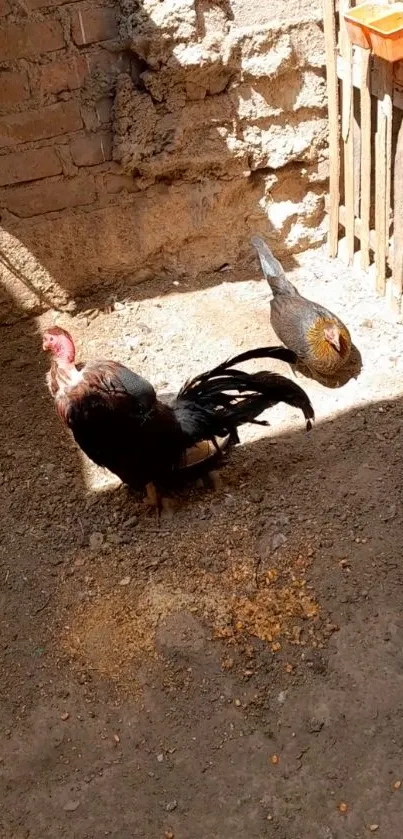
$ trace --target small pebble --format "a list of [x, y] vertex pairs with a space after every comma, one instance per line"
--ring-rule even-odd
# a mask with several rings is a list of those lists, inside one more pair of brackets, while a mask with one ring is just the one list
[[112, 544], [118, 545], [122, 544], [123, 540], [123, 538], [120, 534], [116, 533], [110, 533], [108, 537], [108, 541]]
[[234, 703], [236, 707], [240, 707], [242, 703], [241, 702], [239, 699], [235, 699]]
[[125, 586], [129, 585], [131, 581], [131, 577], [130, 576], [126, 576], [120, 580], [119, 583], [120, 586]]
[[80, 802], [78, 801], [68, 801], [64, 806], [64, 811], [69, 812], [74, 812], [79, 806]]
[[379, 824], [373, 824], [369, 825], [369, 830], [372, 832], [374, 832], [378, 830], [379, 828]]
[[176, 809], [178, 805], [176, 800], [173, 800], [167, 804], [165, 809], [166, 809], [167, 812], [172, 812]]
[[318, 719], [314, 717], [309, 720], [307, 725], [307, 729], [309, 733], [319, 733], [322, 729], [324, 725], [324, 724], [323, 720]]
[[273, 553], [275, 551], [283, 545], [287, 541], [286, 536], [282, 533], [277, 533], [273, 535], [272, 540], [272, 549]]
[[63, 721], [67, 721], [69, 719], [70, 715], [68, 712], [62, 712], [60, 715], [60, 719]]
[[104, 541], [104, 536], [102, 532], [96, 531], [90, 534], [89, 541], [89, 546], [92, 551], [96, 551], [100, 549]]
[[161, 763], [164, 761], [164, 757], [163, 753], [161, 753], [157, 755], [157, 761]]

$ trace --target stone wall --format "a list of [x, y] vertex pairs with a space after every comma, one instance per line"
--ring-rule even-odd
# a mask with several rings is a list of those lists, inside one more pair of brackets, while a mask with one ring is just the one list
[[0, 269], [1, 275], [0, 312], [6, 321], [13, 309], [36, 311], [42, 307], [72, 305], [76, 296], [123, 279], [129, 286], [159, 272], [191, 274], [250, 259], [249, 234], [264, 231], [280, 255], [322, 241], [327, 168], [325, 80], [320, 0], [258, 0], [253, 4], [248, 0], [121, 0], [120, 6], [91, 0], [0, 0]]

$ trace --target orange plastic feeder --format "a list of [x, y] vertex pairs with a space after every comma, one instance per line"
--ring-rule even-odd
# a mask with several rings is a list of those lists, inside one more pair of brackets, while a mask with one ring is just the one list
[[386, 14], [390, 11], [390, 7], [386, 6], [382, 6], [378, 3], [366, 3], [349, 9], [348, 13], [343, 14], [350, 41], [354, 44], [367, 49], [371, 48], [370, 38], [370, 34], [367, 28], [367, 24], [380, 17], [383, 9]]
[[393, 4], [390, 8], [390, 13], [375, 21], [368, 25], [371, 46], [373, 53], [389, 62], [394, 62], [403, 59], [403, 7], [396, 9], [397, 4]]
[[350, 9], [344, 16], [349, 38], [352, 43], [364, 48], [371, 48], [374, 54], [389, 62], [397, 61], [403, 59], [403, 3], [392, 3], [394, 4], [376, 3], [365, 3]]

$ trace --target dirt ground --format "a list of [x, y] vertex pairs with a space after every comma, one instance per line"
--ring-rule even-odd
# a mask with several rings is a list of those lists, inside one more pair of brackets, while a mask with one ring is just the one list
[[[301, 415], [284, 405], [270, 411], [270, 428], [242, 430], [242, 445], [232, 450], [221, 467], [216, 491], [198, 485], [180, 488], [175, 495], [176, 514], [157, 527], [154, 515], [141, 500], [130, 498], [112, 477], [86, 462], [58, 420], [43, 381], [49, 360], [41, 353], [40, 329], [54, 321], [55, 313], [3, 329], [0, 352], [2, 414], [0, 500], [1, 705], [0, 710], [0, 839], [263, 839], [363, 839], [373, 833], [385, 839], [401, 839], [403, 819], [402, 415], [403, 327], [390, 322], [383, 304], [368, 292], [368, 281], [318, 251], [304, 255], [293, 276], [302, 291], [335, 309], [347, 322], [364, 361], [361, 375], [337, 390], [300, 378], [316, 409], [316, 428], [307, 435]], [[176, 390], [186, 378], [243, 349], [274, 342], [269, 326], [269, 292], [257, 270], [244, 273], [229, 270], [175, 286], [171, 276], [118, 295], [113, 312], [89, 311], [106, 300], [85, 301], [77, 315], [56, 317], [77, 339], [80, 358], [115, 356], [152, 380], [160, 391]], [[277, 362], [276, 369], [289, 376], [287, 367]]]

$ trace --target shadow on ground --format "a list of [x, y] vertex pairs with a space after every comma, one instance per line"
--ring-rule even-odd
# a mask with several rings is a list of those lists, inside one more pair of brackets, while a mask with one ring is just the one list
[[[379, 825], [379, 836], [401, 839], [401, 720], [403, 682], [401, 592], [402, 583], [401, 428], [402, 400], [371, 404], [318, 425], [313, 432], [275, 433], [233, 450], [220, 472], [222, 487], [215, 493], [192, 487], [180, 492], [176, 516], [158, 531], [152, 516], [118, 490], [91, 495], [84, 491], [73, 444], [54, 426], [38, 397], [25, 408], [35, 357], [22, 369], [10, 366], [3, 387], [7, 447], [1, 494], [1, 736], [0, 786], [2, 798], [1, 833], [16, 838], [112, 836], [121, 839], [160, 837], [215, 839], [263, 839], [349, 839], [368, 836], [370, 826]], [[102, 545], [90, 552], [88, 541], [94, 532], [102, 534]], [[36, 350], [36, 336], [31, 334], [27, 351]], [[13, 403], [20, 385], [24, 404]]]

